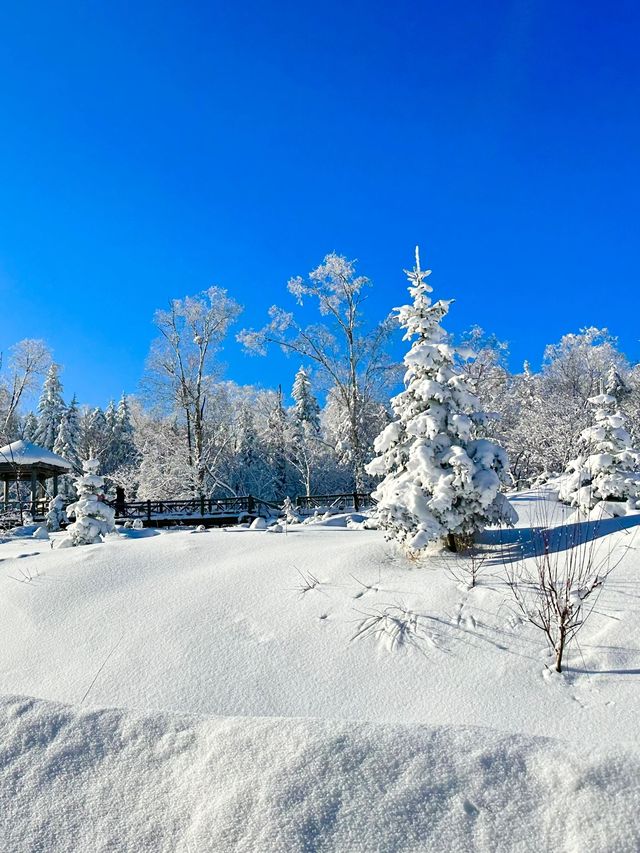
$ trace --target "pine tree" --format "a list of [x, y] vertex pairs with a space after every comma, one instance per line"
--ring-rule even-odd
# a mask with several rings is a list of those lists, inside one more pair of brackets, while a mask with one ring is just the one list
[[72, 400], [68, 407], [66, 407], [62, 417], [54, 445], [53, 450], [73, 465], [74, 469], [79, 470], [81, 466], [78, 448], [80, 433], [80, 429], [78, 407], [75, 394]]
[[[139, 455], [134, 438], [134, 429], [131, 419], [127, 397], [123, 392], [114, 415], [112, 431], [113, 438], [110, 459], [110, 471], [128, 466], [135, 465], [139, 460]], [[111, 419], [105, 415], [108, 424]]]
[[287, 457], [292, 466], [299, 474], [306, 494], [311, 494], [312, 479], [319, 464], [323, 449], [320, 439], [320, 408], [312, 391], [308, 374], [301, 366], [296, 374], [292, 390], [293, 406], [289, 411], [290, 416], [286, 439]]
[[273, 474], [273, 497], [278, 500], [283, 498], [286, 493], [287, 481], [286, 437], [287, 433], [287, 418], [283, 403], [282, 389], [279, 385], [274, 406], [269, 414], [267, 428], [267, 439], [268, 455]]
[[104, 412], [99, 406], [92, 410], [84, 409], [80, 417], [80, 437], [78, 447], [80, 457], [85, 459], [91, 458], [95, 455], [103, 455], [109, 446], [110, 440]]
[[640, 453], [632, 448], [631, 438], [625, 428], [625, 419], [618, 409], [616, 399], [612, 395], [602, 393], [588, 400], [595, 408], [593, 425], [584, 430], [580, 436], [581, 455], [569, 464], [568, 473], [561, 485], [559, 496], [561, 500], [578, 507], [585, 513], [602, 501], [606, 501], [619, 504], [615, 514], [624, 514], [623, 503], [630, 501], [633, 509], [640, 498]]
[[104, 478], [98, 474], [99, 464], [98, 459], [88, 459], [82, 463], [83, 474], [78, 477], [75, 483], [75, 487], [78, 495], [78, 500], [67, 507], [67, 512], [75, 515], [75, 521], [68, 529], [68, 536], [60, 543], [60, 547], [66, 547], [100, 543], [107, 534], [115, 531], [115, 510], [101, 498], [104, 488]]
[[631, 394], [631, 389], [627, 381], [624, 379], [615, 363], [612, 363], [607, 375], [604, 390], [606, 394], [614, 398], [618, 404], [622, 402], [627, 395]]
[[65, 408], [62, 396], [62, 385], [59, 378], [59, 366], [52, 362], [43, 386], [43, 391], [38, 406], [38, 426], [35, 436], [35, 442], [39, 445], [52, 450], [54, 446]]
[[506, 452], [496, 443], [475, 437], [476, 426], [481, 420], [478, 401], [469, 389], [467, 379], [457, 367], [459, 357], [465, 355], [451, 345], [440, 323], [447, 313], [451, 302], [442, 300], [432, 304], [428, 294], [432, 289], [425, 281], [431, 271], [422, 271], [416, 247], [416, 266], [411, 272], [406, 271], [412, 303], [396, 309], [400, 326], [406, 330], [404, 340], [415, 339], [405, 358], [405, 389], [391, 400], [396, 419], [381, 432], [374, 444], [378, 456], [366, 467], [370, 474], [385, 477], [375, 491], [379, 523], [389, 538], [395, 538], [410, 549], [421, 549], [434, 540], [445, 540], [450, 548], [456, 549], [456, 539], [469, 537], [487, 524], [499, 523], [514, 524], [517, 517], [500, 489], [507, 479], [508, 467]]
[[291, 411], [292, 420], [305, 431], [317, 434], [320, 428], [319, 414], [320, 409], [316, 399], [312, 392], [310, 379], [305, 369], [301, 366], [296, 373], [292, 390], [292, 397], [294, 401], [294, 405]]
[[29, 412], [24, 419], [22, 427], [22, 437], [26, 442], [34, 443], [38, 428], [38, 420], [36, 416], [33, 412]]

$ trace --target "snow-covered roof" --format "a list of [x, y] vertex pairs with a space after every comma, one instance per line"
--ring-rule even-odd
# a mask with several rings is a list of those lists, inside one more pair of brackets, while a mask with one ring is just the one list
[[41, 464], [66, 470], [71, 470], [72, 466], [69, 462], [57, 454], [48, 449], [23, 440], [17, 440], [10, 444], [0, 448], [0, 464], [10, 464], [24, 466]]

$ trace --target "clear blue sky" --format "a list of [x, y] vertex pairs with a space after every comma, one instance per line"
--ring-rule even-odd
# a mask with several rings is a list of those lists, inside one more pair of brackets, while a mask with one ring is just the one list
[[[286, 301], [285, 283], [291, 275], [308, 272], [331, 250], [360, 259], [360, 267], [375, 283], [368, 305], [373, 319], [404, 300], [404, 275], [417, 241], [434, 273], [435, 295], [455, 299], [448, 327], [455, 332], [476, 323], [510, 341], [514, 367], [526, 357], [539, 364], [544, 344], [584, 325], [608, 325], [634, 360], [640, 358], [638, 217], [640, 204], [640, 6], [635, 2], [476, 2], [242, 2], [25, 2], [4, 4], [0, 21], [0, 296], [3, 312], [1, 349], [25, 336], [46, 338], [64, 367], [65, 391], [95, 405], [137, 386], [152, 334], [153, 309], [214, 284], [225, 287], [247, 307], [240, 325], [260, 325], [270, 303]], [[228, 376], [238, 381], [288, 385], [297, 362], [248, 358], [232, 343], [224, 352]]]

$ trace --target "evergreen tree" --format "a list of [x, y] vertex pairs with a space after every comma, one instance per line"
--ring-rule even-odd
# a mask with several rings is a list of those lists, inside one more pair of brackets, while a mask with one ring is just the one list
[[274, 406], [269, 414], [267, 426], [267, 440], [268, 458], [273, 474], [272, 496], [280, 501], [286, 494], [287, 480], [287, 454], [286, 449], [287, 439], [287, 418], [283, 403], [281, 386], [279, 385]]
[[22, 427], [22, 438], [28, 442], [34, 443], [38, 428], [38, 420], [36, 416], [33, 412], [29, 412], [24, 419]]
[[607, 374], [606, 381], [604, 385], [604, 390], [606, 394], [614, 398], [617, 403], [620, 403], [631, 393], [631, 389], [628, 383], [622, 375], [616, 364], [612, 363]]
[[415, 339], [405, 358], [405, 389], [391, 400], [396, 419], [383, 430], [375, 441], [377, 456], [366, 468], [370, 474], [384, 477], [374, 494], [377, 501], [379, 522], [389, 538], [393, 537], [411, 549], [421, 549], [434, 540], [446, 540], [449, 547], [456, 549], [456, 537], [468, 537], [486, 524], [501, 523], [513, 524], [517, 517], [499, 488], [507, 480], [508, 466], [506, 451], [492, 441], [475, 438], [475, 427], [482, 419], [478, 412], [478, 400], [469, 389], [467, 379], [457, 367], [460, 352], [450, 344], [440, 323], [449, 310], [450, 301], [441, 300], [433, 305], [428, 295], [432, 289], [425, 281], [431, 271], [421, 271], [417, 247], [416, 266], [408, 275], [412, 304], [396, 309], [400, 325], [405, 329], [404, 340]]
[[68, 407], [66, 407], [62, 417], [54, 445], [53, 450], [73, 465], [74, 469], [79, 470], [81, 466], [78, 449], [80, 434], [80, 428], [78, 408], [76, 396], [74, 396]]
[[[131, 419], [127, 396], [123, 393], [118, 403], [117, 409], [114, 410], [112, 432], [113, 438], [110, 457], [110, 472], [123, 467], [134, 465], [139, 461], [139, 457], [134, 438], [134, 429]], [[105, 415], [108, 428], [111, 416], [106, 410]]]
[[105, 415], [103, 411], [99, 406], [91, 410], [85, 409], [80, 417], [80, 438], [78, 447], [78, 451], [81, 459], [94, 458], [94, 455], [104, 454], [109, 447], [111, 438], [108, 431]]
[[587, 512], [603, 500], [620, 504], [618, 515], [623, 513], [622, 503], [630, 501], [634, 509], [640, 496], [640, 453], [632, 448], [631, 439], [625, 428], [625, 419], [618, 409], [615, 397], [602, 393], [589, 400], [595, 409], [593, 425], [582, 432], [580, 438], [581, 455], [569, 464], [568, 476], [563, 479], [559, 495], [560, 499]]
[[38, 404], [38, 426], [35, 436], [35, 442], [39, 445], [52, 450], [54, 446], [65, 408], [62, 396], [62, 385], [59, 378], [59, 366], [52, 362], [43, 386], [43, 391]]
[[319, 417], [320, 409], [316, 399], [312, 392], [310, 379], [305, 369], [301, 366], [296, 373], [292, 390], [292, 397], [294, 401], [294, 405], [291, 411], [292, 418], [295, 423], [301, 426], [303, 430], [317, 434], [320, 428], [320, 422]]
[[98, 474], [100, 462], [96, 459], [88, 459], [82, 463], [83, 474], [78, 477], [75, 483], [75, 487], [78, 495], [78, 500], [67, 507], [67, 512], [75, 515], [75, 522], [68, 529], [68, 536], [61, 542], [59, 547], [64, 547], [94, 544], [101, 542], [107, 534], [115, 531], [115, 510], [103, 500], [104, 478]]
[[324, 454], [324, 446], [320, 440], [320, 408], [312, 391], [309, 376], [301, 366], [296, 374], [292, 390], [293, 406], [289, 411], [290, 417], [286, 440], [288, 461], [301, 478], [304, 490], [307, 495], [311, 494], [312, 482]]

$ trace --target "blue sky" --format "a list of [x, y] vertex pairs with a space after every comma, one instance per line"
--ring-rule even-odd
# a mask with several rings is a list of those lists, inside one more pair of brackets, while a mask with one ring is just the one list
[[[217, 283], [246, 305], [240, 325], [260, 326], [271, 303], [287, 304], [286, 280], [314, 268], [330, 250], [359, 259], [359, 270], [374, 280], [368, 311], [375, 320], [405, 299], [405, 276], [416, 241], [433, 272], [434, 295], [456, 299], [447, 326], [456, 332], [476, 323], [510, 342], [514, 367], [526, 357], [539, 364], [544, 345], [586, 325], [609, 326], [631, 358], [640, 359], [637, 297], [640, 123], [639, 6], [622, 0], [608, 6], [591, 2], [358, 2], [292, 3], [28, 2], [2, 7], [0, 34], [0, 297], [3, 306], [2, 349], [24, 336], [44, 337], [63, 366], [65, 390], [94, 405], [137, 387], [151, 338], [153, 309]], [[229, 379], [266, 385], [290, 383], [297, 361], [249, 358], [231, 341], [223, 353]]]

